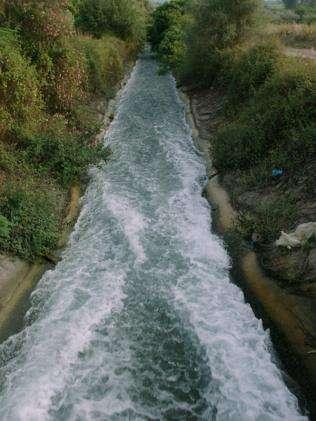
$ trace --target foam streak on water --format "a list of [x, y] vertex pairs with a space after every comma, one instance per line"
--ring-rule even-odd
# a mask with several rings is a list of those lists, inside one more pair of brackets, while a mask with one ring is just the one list
[[300, 420], [296, 399], [288, 390], [277, 367], [271, 360], [268, 335], [245, 302], [242, 292], [229, 280], [229, 260], [221, 242], [211, 231], [210, 208], [201, 195], [205, 171], [203, 160], [195, 149], [184, 116], [184, 108], [178, 98], [173, 80], [169, 75], [158, 76], [156, 63], [146, 56], [139, 61], [121, 98], [115, 119], [105, 142], [111, 145], [113, 153], [109, 163], [91, 171], [92, 179], [83, 201], [83, 209], [63, 259], [54, 270], [45, 274], [32, 296], [32, 307], [26, 316], [26, 327], [21, 333], [10, 338], [0, 348], [0, 419], [13, 421], [74, 420], [202, 420], [237, 421]]

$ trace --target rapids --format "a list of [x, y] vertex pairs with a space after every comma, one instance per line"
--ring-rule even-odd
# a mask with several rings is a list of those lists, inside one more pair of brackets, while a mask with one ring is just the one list
[[82, 211], [62, 260], [54, 270], [46, 273], [32, 295], [32, 306], [26, 315], [24, 329], [0, 345], [0, 417], [1, 421], [86, 420], [202, 420], [237, 421], [302, 420], [295, 396], [289, 391], [275, 362], [269, 336], [246, 303], [240, 290], [229, 278], [229, 260], [221, 240], [211, 232], [211, 214], [209, 205], [201, 194], [206, 177], [203, 159], [194, 146], [185, 118], [184, 106], [178, 98], [174, 80], [170, 75], [158, 75], [156, 62], [149, 56], [143, 56], [138, 62], [119, 100], [116, 116], [104, 141], [113, 151], [109, 162], [91, 169], [91, 181], [82, 202]]

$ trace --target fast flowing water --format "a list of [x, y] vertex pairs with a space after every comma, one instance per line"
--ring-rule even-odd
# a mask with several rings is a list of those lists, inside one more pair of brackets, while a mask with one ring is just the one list
[[209, 206], [201, 194], [205, 173], [203, 160], [195, 148], [185, 121], [184, 107], [177, 95], [174, 80], [168, 75], [158, 76], [156, 63], [149, 57], [143, 57], [137, 64], [118, 104], [117, 114], [105, 141], [114, 152], [108, 163], [92, 170], [92, 179], [83, 201], [82, 212], [62, 261], [42, 278], [32, 298], [32, 306], [26, 317], [26, 326], [22, 332], [8, 339], [0, 348], [0, 420], [188, 420], [252, 421], [305, 419], [298, 412], [296, 399], [287, 388], [276, 365], [272, 362], [268, 335], [245, 302], [242, 293], [229, 279], [229, 260], [220, 239], [210, 231], [211, 223]]

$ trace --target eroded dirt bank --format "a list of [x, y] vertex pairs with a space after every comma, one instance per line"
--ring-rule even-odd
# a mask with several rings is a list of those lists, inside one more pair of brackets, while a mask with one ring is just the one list
[[[282, 361], [294, 379], [301, 387], [308, 400], [312, 419], [315, 417], [316, 401], [316, 299], [314, 282], [297, 282], [296, 287], [288, 288], [278, 280], [268, 275], [260, 264], [261, 256], [260, 251], [245, 250], [240, 254], [234, 252], [233, 265], [234, 278], [238, 278], [240, 284], [257, 315], [263, 319], [267, 327], [271, 329], [276, 348], [280, 351]], [[212, 166], [211, 157], [211, 140], [219, 123], [218, 115], [224, 102], [221, 93], [213, 89], [201, 91], [186, 89], [180, 94], [187, 105], [187, 118], [192, 128], [193, 136], [199, 148], [204, 154], [207, 164], [208, 181], [204, 193], [213, 208], [214, 222], [216, 230], [224, 236], [229, 233], [235, 223], [238, 213], [232, 206], [231, 197], [232, 192], [223, 187], [222, 178]], [[236, 187], [239, 179], [235, 179]], [[313, 268], [309, 268], [311, 273]]]

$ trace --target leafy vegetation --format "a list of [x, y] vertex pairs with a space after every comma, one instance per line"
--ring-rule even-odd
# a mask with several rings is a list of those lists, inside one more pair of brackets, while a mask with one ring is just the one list
[[259, 202], [253, 212], [245, 211], [241, 212], [235, 228], [242, 238], [251, 241], [254, 232], [256, 233], [261, 244], [271, 243], [277, 239], [280, 234], [281, 230], [290, 230], [294, 228], [293, 225], [297, 219], [297, 207], [295, 198], [290, 195], [288, 195], [280, 199]]
[[253, 24], [257, 4], [256, 0], [236, 0], [232, 1], [210, 0], [191, 1], [187, 0], [173, 0], [156, 9], [153, 16], [153, 24], [150, 34], [150, 39], [159, 59], [174, 71], [180, 82], [197, 81], [202, 86], [209, 86], [214, 79], [219, 77], [220, 72], [227, 68], [233, 60], [231, 49], [247, 36], [248, 29]]
[[104, 36], [99, 39], [93, 39], [89, 37], [82, 38], [81, 45], [83, 46], [87, 62], [87, 74], [88, 90], [93, 95], [108, 95], [114, 87], [123, 76], [124, 72], [124, 62], [126, 54], [126, 44], [121, 40], [112, 36]]
[[[215, 166], [224, 179], [239, 180], [238, 186], [231, 189], [239, 194], [267, 189], [271, 195], [271, 200], [265, 203], [253, 204], [251, 211], [242, 206], [238, 230], [232, 234], [231, 240], [242, 237], [249, 240], [255, 231], [264, 243], [274, 241], [281, 229], [291, 228], [298, 215], [295, 196], [286, 193], [296, 181], [302, 179], [305, 183], [300, 182], [300, 194], [311, 195], [315, 167], [312, 161], [316, 155], [316, 106], [316, 66], [314, 61], [287, 57], [282, 53], [285, 34], [282, 38], [278, 32], [271, 32], [271, 25], [278, 25], [278, 31], [282, 25], [296, 25], [297, 31], [303, 31], [301, 41], [306, 43], [312, 39], [314, 6], [307, 2], [295, 3], [294, 9], [288, 10], [280, 6], [269, 7], [268, 11], [261, 8], [255, 0], [221, 1], [217, 0], [181, 1], [172, 0], [155, 10], [151, 35], [154, 51], [165, 68], [172, 70], [180, 84], [186, 84], [192, 87], [217, 87], [227, 97], [218, 128], [212, 140], [212, 152]], [[275, 191], [275, 197], [270, 192], [279, 181], [283, 192]], [[281, 173], [281, 180], [272, 174]], [[308, 41], [303, 39], [308, 30]]]
[[39, 88], [40, 88], [35, 69], [27, 59], [23, 55], [15, 32], [9, 29], [4, 28], [0, 28], [0, 58], [1, 62], [0, 85], [0, 135], [3, 137], [12, 137], [34, 132], [37, 122], [42, 116], [43, 103]]
[[244, 102], [250, 99], [265, 82], [275, 71], [278, 64], [280, 53], [280, 49], [276, 42], [267, 41], [262, 43], [257, 44], [243, 51], [233, 64], [233, 66], [230, 72], [230, 79], [228, 82], [228, 92], [230, 101], [239, 107], [241, 102]]
[[137, 44], [141, 43], [145, 40], [146, 34], [146, 24], [145, 19], [146, 15], [145, 11], [147, 8], [145, 1], [139, 0], [118, 0], [114, 1], [102, 0], [82, 0], [78, 2], [75, 20], [76, 27], [84, 32], [99, 38], [106, 34], [110, 33], [122, 39], [131, 41]]
[[316, 119], [315, 108], [312, 104], [315, 100], [315, 79], [314, 66], [299, 65], [287, 61], [280, 66], [252, 96], [245, 107], [236, 117], [237, 122], [221, 128], [214, 140], [214, 149], [216, 166], [221, 170], [249, 168], [257, 165], [259, 161], [269, 157], [271, 168], [276, 167], [291, 169], [316, 153], [316, 145], [312, 138], [315, 130], [312, 122]]
[[8, 235], [2, 236], [1, 241], [2, 250], [10, 253], [14, 253], [26, 259], [33, 259], [38, 256], [47, 254], [57, 243], [59, 228], [59, 222], [56, 213], [56, 208], [55, 197], [50, 193], [43, 191], [33, 191], [28, 185], [22, 184], [7, 184], [0, 201], [0, 211], [8, 222], [10, 230]]
[[0, 251], [12, 253], [31, 260], [47, 254], [56, 244], [60, 228], [67, 191], [72, 182], [81, 178], [89, 165], [107, 158], [109, 152], [101, 145], [95, 145], [92, 141], [100, 126], [98, 112], [93, 105], [101, 96], [107, 98], [112, 96], [116, 85], [123, 77], [126, 64], [133, 58], [145, 39], [147, 20], [147, 3], [142, 0], [99, 1], [99, 7], [95, 8], [96, 1], [76, 0], [1, 0], [0, 5], [0, 59], [1, 63], [0, 80]]

